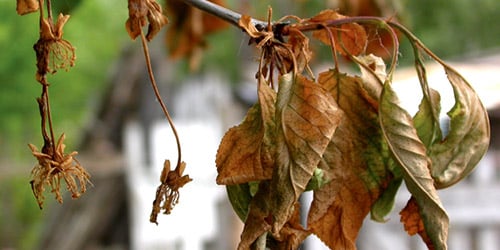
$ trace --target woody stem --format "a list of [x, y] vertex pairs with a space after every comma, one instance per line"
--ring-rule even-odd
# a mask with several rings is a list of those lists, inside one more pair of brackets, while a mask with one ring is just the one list
[[[242, 15], [229, 9], [205, 0], [181, 0], [185, 3], [220, 18], [233, 25], [239, 27], [238, 23]], [[261, 21], [260, 20], [252, 19], [252, 23], [257, 27], [263, 27], [261, 28], [267, 27], [267, 22]]]

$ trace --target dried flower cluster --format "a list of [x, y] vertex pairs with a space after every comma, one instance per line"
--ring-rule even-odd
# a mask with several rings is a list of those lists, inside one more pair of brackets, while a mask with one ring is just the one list
[[87, 172], [74, 157], [78, 153], [74, 151], [68, 154], [64, 153], [65, 146], [64, 142], [65, 136], [63, 133], [59, 138], [54, 152], [49, 145], [45, 145], [40, 152], [37, 147], [32, 144], [29, 145], [33, 155], [37, 160], [38, 162], [32, 170], [33, 180], [30, 181], [33, 192], [37, 200], [39, 207], [43, 208], [45, 186], [51, 186], [51, 192], [55, 194], [56, 200], [61, 204], [63, 200], [60, 190], [61, 180], [63, 179], [66, 183], [67, 188], [73, 198], [77, 198], [86, 191], [86, 184], [91, 182], [89, 180], [90, 176]]
[[160, 177], [161, 185], [157, 188], [155, 200], [153, 202], [153, 208], [150, 217], [150, 222], [158, 224], [157, 220], [157, 216], [163, 209], [165, 214], [170, 214], [174, 206], [178, 203], [179, 199], [179, 189], [192, 180], [188, 175], [183, 175], [184, 170], [186, 166], [185, 162], [181, 162], [174, 170], [171, 170], [169, 160], [165, 160], [163, 169]]
[[63, 28], [70, 16], [68, 15], [59, 14], [58, 18], [55, 24], [53, 22], [51, 18], [40, 18], [40, 38], [34, 46], [37, 58], [37, 69], [36, 79], [42, 84], [48, 84], [48, 83], [45, 77], [49, 73], [53, 74], [57, 72], [57, 69], [68, 69], [74, 65], [76, 59], [75, 50], [71, 43], [62, 38], [63, 34]]

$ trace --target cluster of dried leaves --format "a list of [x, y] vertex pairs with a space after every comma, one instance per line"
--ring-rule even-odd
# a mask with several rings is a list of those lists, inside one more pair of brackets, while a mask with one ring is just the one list
[[69, 20], [69, 15], [59, 14], [55, 24], [52, 15], [50, 0], [46, 1], [47, 18], [44, 15], [44, 2], [40, 0], [17, 0], [17, 13], [21, 15], [39, 11], [40, 15], [39, 23], [40, 27], [40, 37], [34, 47], [36, 53], [37, 65], [36, 79], [42, 86], [42, 91], [41, 96], [37, 98], [41, 119], [41, 129], [44, 142], [40, 152], [34, 144], [29, 144], [33, 156], [37, 159], [37, 163], [31, 172], [34, 179], [30, 180], [31, 187], [40, 209], [43, 207], [45, 186], [51, 186], [51, 192], [55, 194], [56, 200], [61, 203], [63, 201], [60, 189], [62, 179], [66, 182], [66, 186], [73, 198], [77, 198], [86, 191], [86, 185], [89, 181], [90, 176], [87, 172], [74, 157], [78, 153], [74, 151], [68, 154], [64, 153], [65, 145], [64, 143], [65, 135], [61, 135], [56, 145], [50, 109], [49, 92], [49, 83], [47, 79], [47, 75], [56, 73], [58, 69], [68, 69], [73, 66], [76, 58], [73, 45], [63, 38], [63, 26]]
[[[487, 113], [474, 91], [462, 76], [439, 59], [403, 27], [395, 23], [377, 18], [349, 17], [342, 16], [331, 10], [326, 10], [311, 18], [303, 19], [293, 17], [295, 23], [283, 25], [281, 20], [263, 29], [256, 28], [249, 17], [241, 17], [240, 25], [262, 51], [257, 78], [258, 101], [249, 111], [241, 124], [230, 129], [222, 139], [216, 158], [218, 184], [226, 185], [229, 198], [235, 211], [245, 223], [238, 249], [296, 249], [308, 235], [315, 234], [332, 249], [356, 249], [355, 242], [364, 218], [369, 212], [374, 220], [383, 222], [385, 217], [392, 209], [396, 192], [403, 180], [412, 196], [407, 205], [401, 212], [401, 221], [410, 235], [418, 233], [430, 249], [446, 249], [448, 217], [435, 190], [450, 186], [464, 178], [474, 167], [487, 150], [490, 135]], [[400, 104], [391, 82], [397, 58], [397, 40], [394, 29], [408, 37], [414, 48], [417, 73], [421, 82], [423, 97], [417, 113], [412, 117]], [[449, 132], [445, 137], [441, 131], [439, 93], [428, 85], [422, 58], [425, 54], [442, 65], [455, 95], [455, 105], [448, 113], [450, 120]], [[395, 52], [389, 72], [381, 58], [365, 54], [367, 39], [364, 23], [382, 27], [392, 35]], [[331, 47], [334, 55], [335, 67], [314, 78], [307, 67], [312, 54], [309, 47], [309, 39], [303, 32], [313, 30], [312, 36]], [[359, 77], [341, 73], [335, 59], [337, 52], [350, 58], [362, 69]], [[300, 224], [299, 197], [306, 190], [314, 193], [305, 228]]]

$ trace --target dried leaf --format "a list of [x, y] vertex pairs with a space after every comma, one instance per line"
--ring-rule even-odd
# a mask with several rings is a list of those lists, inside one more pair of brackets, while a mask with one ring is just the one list
[[[344, 55], [351, 55], [355, 56], [359, 55], [365, 51], [367, 44], [367, 34], [363, 26], [356, 23], [341, 24], [339, 27], [328, 27], [329, 32], [325, 29], [317, 30], [313, 32], [313, 37], [319, 40], [323, 43], [330, 46], [334, 46], [337, 51]], [[347, 18], [339, 14], [332, 10], [324, 10], [314, 17], [309, 19], [308, 22], [324, 24], [326, 27], [326, 22], [338, 19]], [[329, 33], [333, 35], [333, 39], [335, 44], [331, 44], [331, 37]]]
[[414, 197], [412, 197], [408, 202], [404, 209], [400, 213], [401, 219], [399, 220], [403, 223], [405, 231], [410, 235], [414, 235], [418, 233], [426, 244], [429, 250], [435, 249], [432, 243], [425, 230], [424, 225], [420, 211], [419, 207]]
[[[170, 56], [174, 59], [184, 57], [188, 57], [191, 70], [196, 70], [199, 66], [202, 54], [202, 50], [207, 47], [206, 36], [213, 33], [221, 30], [227, 27], [228, 25], [225, 21], [191, 6], [179, 0], [169, 0], [167, 3], [167, 10], [171, 23], [166, 35], [167, 46], [169, 51]], [[225, 6], [225, 0], [211, 0], [211, 2], [220, 6]]]
[[299, 249], [300, 245], [305, 238], [310, 235], [310, 232], [303, 227], [301, 223], [300, 212], [300, 203], [297, 201], [294, 205], [294, 211], [292, 215], [289, 220], [283, 227], [280, 232], [280, 238], [275, 240], [275, 242], [269, 242], [267, 245], [270, 249], [283, 250]]
[[426, 148], [419, 138], [410, 116], [401, 106], [397, 96], [391, 86], [390, 82], [386, 82], [380, 99], [380, 108], [379, 112], [380, 122], [383, 132], [390, 149], [394, 156], [396, 162], [400, 165], [407, 188], [414, 197], [420, 209], [427, 235], [431, 238], [432, 244], [438, 249], [446, 249], [446, 245], [449, 220], [438, 196], [429, 168], [431, 163], [426, 153]]
[[[338, 11], [345, 15], [354, 17], [357, 16], [375, 16], [384, 18], [398, 23], [398, 16], [404, 15], [404, 11], [403, 5], [392, 2], [388, 2], [376, 0], [344, 0], [339, 2]], [[364, 23], [363, 25], [367, 32], [369, 37], [366, 52], [368, 54], [374, 54], [380, 57], [387, 58], [391, 56], [389, 51], [395, 46], [392, 42], [392, 34], [386, 29], [382, 28], [378, 25], [368, 24]]]
[[282, 229], [294, 214], [294, 205], [310, 180], [316, 167], [342, 116], [332, 97], [325, 92], [320, 86], [301, 76], [294, 76], [290, 73], [280, 77], [280, 84], [276, 104], [276, 121], [277, 127], [275, 164], [272, 179], [260, 182], [259, 189], [250, 204], [249, 212], [241, 238], [239, 249], [247, 249], [264, 233], [272, 229], [273, 237], [279, 240], [286, 236], [281, 234]]
[[304, 21], [306, 21], [312, 23], [324, 23], [328, 21], [344, 18], [346, 17], [338, 13], [338, 12], [334, 10], [330, 9], [325, 9], [327, 10], [323, 10], [319, 13], [313, 17], [310, 18]]
[[37, 11], [39, 8], [39, 1], [37, 0], [17, 0], [17, 3], [16, 8], [17, 14], [22, 15], [28, 14]]
[[[325, 177], [329, 182], [318, 190], [314, 190], [314, 197], [308, 216], [308, 228], [332, 249], [355, 249], [355, 241], [364, 219], [369, 212], [372, 205], [378, 198], [391, 178], [391, 174], [386, 168], [386, 163], [389, 158], [389, 153], [383, 139], [381, 130], [378, 125], [377, 108], [373, 105], [374, 99], [365, 88], [365, 84], [359, 77], [351, 77], [332, 70], [320, 74], [318, 81], [337, 101], [339, 106], [344, 112], [344, 118], [341, 122], [327, 148], [319, 167], [324, 170]], [[381, 85], [378, 88], [370, 91], [381, 93]]]
[[141, 33], [142, 27], [148, 24], [148, 31], [146, 35], [146, 40], [151, 41], [156, 34], [160, 31], [162, 27], [168, 23], [168, 19], [163, 14], [161, 5], [154, 0], [128, 0], [129, 17], [126, 22], [125, 26], [128, 33], [131, 38], [135, 40]]
[[455, 95], [455, 106], [447, 113], [451, 120], [449, 130], [446, 138], [434, 144], [429, 148], [430, 156], [433, 162], [432, 169], [432, 174], [437, 188], [444, 188], [453, 185], [465, 177], [472, 171], [488, 149], [490, 134], [489, 120], [485, 109], [475, 92], [463, 77], [455, 71], [447, 66], [443, 65]]
[[252, 17], [248, 15], [242, 15], [238, 22], [239, 27], [243, 29], [250, 37], [254, 38], [258, 38], [262, 36], [266, 36], [267, 32], [263, 31], [259, 31], [253, 24], [252, 21]]
[[263, 46], [269, 41], [271, 41], [274, 37], [274, 33], [271, 31], [265, 30], [259, 31], [252, 22], [252, 18], [251, 17], [246, 15], [242, 15], [238, 22], [239, 27], [243, 29], [253, 40], [257, 41], [257, 47], [259, 48]]
[[218, 173], [217, 180], [217, 184], [231, 185], [263, 180], [271, 178], [274, 161], [273, 156], [273, 136], [275, 128], [275, 123], [274, 118], [276, 94], [267, 84], [261, 75], [258, 85], [259, 103], [253, 106], [249, 111], [242, 124], [230, 129], [223, 138], [219, 147], [216, 158], [216, 164]]
[[[312, 58], [312, 52], [309, 46], [309, 38], [297, 29], [293, 28], [289, 28], [289, 38], [286, 44], [290, 45], [293, 54], [297, 65], [297, 72], [303, 72], [305, 68], [309, 67], [309, 63]], [[291, 69], [291, 66], [286, 67]]]
[[288, 221], [293, 212], [293, 205], [305, 189], [324, 153], [336, 129], [342, 118], [342, 114], [333, 98], [317, 84], [299, 75], [286, 74], [281, 77], [276, 105], [277, 129], [277, 146], [276, 164], [271, 181], [271, 207], [273, 235], [278, 235], [284, 223]]

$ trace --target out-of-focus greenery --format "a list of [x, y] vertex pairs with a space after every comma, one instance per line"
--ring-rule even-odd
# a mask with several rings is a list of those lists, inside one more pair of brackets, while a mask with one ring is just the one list
[[433, 51], [439, 56], [444, 58], [459, 57], [471, 54], [475, 54], [488, 49], [498, 49], [500, 46], [500, 1], [496, 0], [456, 0], [452, 1], [446, 0], [404, 0], [408, 24], [413, 32], [418, 37]]
[[[27, 145], [31, 142], [41, 148], [40, 119], [36, 98], [40, 96], [42, 86], [35, 80], [36, 60], [33, 45], [38, 40], [38, 12], [22, 16], [16, 15], [16, 2], [3, 0], [0, 4], [0, 88], [0, 165], [0, 198], [0, 248], [32, 249], [39, 235], [41, 227], [40, 219], [46, 211], [40, 211], [29, 187], [29, 172], [35, 161]], [[72, 43], [76, 50], [76, 65], [67, 72], [61, 70], [54, 75], [49, 76], [51, 105], [57, 136], [64, 131], [68, 136], [68, 150], [74, 150], [85, 122], [85, 117], [89, 116], [91, 103], [99, 100], [100, 95], [106, 84], [109, 67], [118, 55], [122, 46], [130, 41], [123, 25], [127, 17], [127, 2], [120, 0], [63, 0], [55, 2], [56, 6], [72, 16], [64, 28], [64, 38]], [[47, 206], [54, 198], [47, 192]], [[71, 6], [77, 2], [79, 6]], [[12, 173], [24, 173], [18, 175]]]

